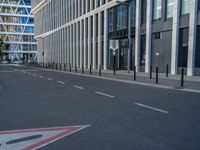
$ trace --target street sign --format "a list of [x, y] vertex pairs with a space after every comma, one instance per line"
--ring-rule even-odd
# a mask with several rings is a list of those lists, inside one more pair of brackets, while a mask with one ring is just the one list
[[45, 146], [58, 140], [68, 136], [70, 135], [86, 128], [90, 126], [88, 125], [81, 125], [79, 126], [70, 126], [58, 127], [48, 128], [28, 129], [23, 130], [5, 131], [0, 131], [0, 150], [35, 150]]

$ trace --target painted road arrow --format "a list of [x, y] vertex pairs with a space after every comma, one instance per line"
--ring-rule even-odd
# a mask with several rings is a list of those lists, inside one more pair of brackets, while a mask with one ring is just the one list
[[86, 128], [90, 126], [88, 125], [81, 125], [79, 126], [70, 126], [58, 127], [48, 128], [28, 129], [23, 130], [5, 131], [0, 131], [0, 150], [35, 150], [45, 146], [58, 140], [68, 136], [70, 135]]

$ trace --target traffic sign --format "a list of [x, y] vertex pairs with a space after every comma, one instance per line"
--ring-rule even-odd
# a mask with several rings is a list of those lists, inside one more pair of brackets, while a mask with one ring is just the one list
[[70, 126], [47, 128], [27, 129], [23, 130], [5, 131], [0, 131], [0, 150], [35, 150], [45, 146], [58, 140], [68, 136], [70, 135], [86, 128], [90, 126], [88, 125], [81, 125], [77, 126]]

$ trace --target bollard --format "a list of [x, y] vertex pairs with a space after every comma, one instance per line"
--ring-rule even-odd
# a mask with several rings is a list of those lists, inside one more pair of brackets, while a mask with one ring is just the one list
[[150, 67], [150, 79], [152, 79], [152, 64]]
[[92, 75], [92, 65], [90, 63], [90, 75]]
[[59, 65], [59, 69], [61, 72], [61, 62]]
[[136, 66], [134, 66], [134, 81], [136, 81]]
[[66, 64], [64, 64], [64, 70], [66, 73]]
[[75, 65], [75, 71], [77, 74], [77, 65]]
[[114, 64], [113, 67], [114, 75], [116, 75], [116, 66]]
[[167, 63], [166, 68], [166, 77], [170, 76], [169, 75], [169, 67]]
[[58, 68], [58, 64], [56, 62], [56, 71]]
[[71, 64], [69, 64], [69, 71], [71, 72], [72, 71]]
[[84, 65], [82, 63], [82, 74], [84, 74]]
[[181, 87], [184, 87], [184, 68], [182, 68], [181, 73]]
[[99, 76], [101, 76], [101, 65], [99, 65]]
[[158, 84], [158, 67], [156, 67], [156, 84]]

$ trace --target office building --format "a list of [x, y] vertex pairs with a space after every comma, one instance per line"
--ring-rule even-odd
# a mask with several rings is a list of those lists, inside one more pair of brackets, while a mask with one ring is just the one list
[[[165, 72], [168, 65], [170, 74], [175, 74], [180, 73], [180, 69], [185, 68], [188, 76], [200, 75], [200, 0], [132, 0], [128, 1], [116, 0], [33, 0], [33, 12], [35, 19], [35, 35], [38, 45], [38, 61], [41, 63], [53, 63], [70, 64], [74, 67], [80, 67], [89, 68], [91, 64], [94, 69], [98, 69], [100, 67], [105, 70], [112, 69], [114, 65], [119, 69], [127, 69], [129, 63], [132, 70], [135, 65], [137, 71], [149, 73], [151, 66], [154, 72], [157, 66], [160, 72]], [[131, 29], [131, 40], [128, 40], [128, 30], [129, 22]], [[131, 45], [130, 54], [130, 61], [128, 62], [129, 41]]]

